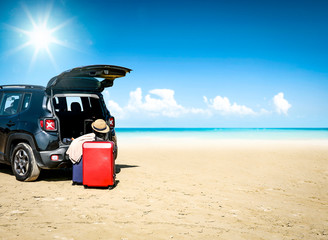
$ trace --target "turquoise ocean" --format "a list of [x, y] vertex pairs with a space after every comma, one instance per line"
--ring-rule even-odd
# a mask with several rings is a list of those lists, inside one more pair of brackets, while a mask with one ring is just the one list
[[295, 139], [304, 140], [313, 140], [317, 139], [328, 140], [328, 128], [116, 128], [117, 136], [125, 138], [154, 137], [183, 138], [187, 138], [191, 137], [194, 138], [221, 139], [256, 139], [260, 140], [264, 139], [269, 140], [291, 140]]

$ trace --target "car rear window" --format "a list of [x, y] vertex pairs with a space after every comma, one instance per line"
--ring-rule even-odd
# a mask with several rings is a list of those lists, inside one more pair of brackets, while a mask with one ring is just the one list
[[98, 96], [96, 95], [73, 96], [67, 95], [58, 95], [53, 98], [53, 104], [56, 112], [59, 113], [64, 112], [87, 113], [96, 113], [101, 114], [103, 113], [101, 105], [101, 102]]

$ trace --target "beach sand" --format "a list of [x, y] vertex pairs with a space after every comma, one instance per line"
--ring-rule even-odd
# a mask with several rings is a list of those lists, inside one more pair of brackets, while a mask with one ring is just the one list
[[119, 183], [112, 191], [101, 189], [85, 189], [81, 186], [72, 186], [70, 171], [44, 171], [38, 181], [26, 183], [16, 181], [9, 166], [0, 165], [0, 239], [122, 239], [126, 240], [151, 239], [278, 239], [328, 239], [328, 140], [222, 140], [143, 138], [138, 140], [119, 138], [119, 155], [116, 163], [118, 167], [117, 179]]

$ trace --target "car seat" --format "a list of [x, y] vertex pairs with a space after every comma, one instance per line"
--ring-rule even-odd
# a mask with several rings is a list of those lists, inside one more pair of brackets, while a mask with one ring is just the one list
[[71, 121], [70, 119], [72, 132], [73, 137], [77, 137], [83, 134], [84, 128], [84, 120], [82, 114], [80, 103], [76, 102], [72, 102], [71, 105]]

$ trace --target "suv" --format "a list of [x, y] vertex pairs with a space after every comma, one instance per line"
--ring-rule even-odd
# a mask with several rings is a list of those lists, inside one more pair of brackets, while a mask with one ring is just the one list
[[106, 107], [101, 93], [105, 88], [113, 86], [114, 79], [125, 76], [132, 69], [109, 65], [93, 65], [91, 66], [79, 67], [64, 72], [50, 80], [46, 87], [31, 85], [10, 85], [0, 86], [0, 162], [10, 164], [17, 180], [22, 181], [33, 181], [37, 179], [40, 173], [40, 169], [51, 169], [72, 166], [66, 154], [66, 152], [72, 139], [80, 136], [84, 134], [92, 132], [91, 123], [97, 119], [104, 119], [110, 127], [108, 139], [115, 142], [114, 157], [117, 158], [117, 143], [115, 133], [115, 120]]

